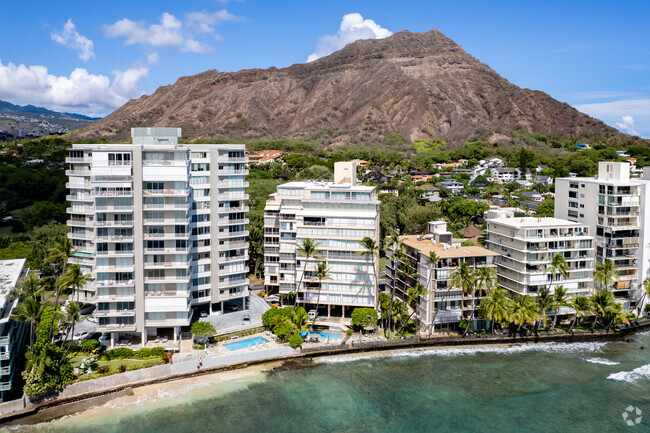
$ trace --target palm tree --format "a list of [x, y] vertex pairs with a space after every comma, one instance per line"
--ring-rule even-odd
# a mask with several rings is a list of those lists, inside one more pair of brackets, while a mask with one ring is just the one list
[[41, 302], [45, 289], [35, 272], [31, 272], [20, 279], [17, 285], [9, 296], [12, 299], [18, 299], [20, 302], [29, 297], [34, 298], [37, 302]]
[[637, 306], [638, 312], [637, 317], [641, 317], [641, 310], [644, 302], [650, 295], [650, 277], [644, 279], [643, 284], [644, 293], [640, 300], [639, 301]]
[[418, 312], [420, 304], [421, 297], [427, 295], [428, 291], [424, 285], [418, 283], [411, 287], [407, 291], [408, 300], [404, 303], [411, 304], [415, 299], [416, 303], [416, 306], [413, 311], [409, 315], [407, 319], [402, 323], [399, 330], [398, 329], [398, 333], [406, 326], [411, 319], [414, 313], [416, 316], [416, 330], [415, 334], [417, 335], [418, 331], [418, 324], [420, 320], [420, 313]]
[[587, 313], [591, 312], [593, 309], [590, 298], [585, 295], [579, 295], [571, 300], [571, 305], [575, 311], [574, 319], [570, 328], [569, 332], [573, 332], [573, 330], [580, 316], [580, 320], [585, 317]]
[[28, 297], [20, 303], [18, 305], [14, 310], [14, 314], [10, 316], [12, 320], [20, 322], [28, 322], [30, 325], [30, 351], [33, 351], [34, 341], [34, 330], [39, 321], [42, 314], [47, 304], [37, 302], [34, 298]]
[[491, 321], [491, 332], [494, 333], [494, 326], [495, 322], [501, 322], [508, 319], [508, 308], [511, 301], [507, 296], [506, 290], [498, 286], [488, 291], [487, 296], [482, 299], [479, 305], [479, 314], [486, 319]]
[[317, 244], [315, 240], [309, 238], [305, 238], [300, 246], [298, 244], [298, 255], [305, 257], [304, 262], [305, 260], [304, 268], [299, 282], [296, 288], [296, 297], [292, 311], [292, 318], [298, 303], [298, 293], [303, 282], [304, 276], [307, 271], [307, 267], [311, 258], [315, 258], [319, 256], [323, 252], [317, 248]]
[[[426, 287], [427, 293], [434, 292], [433, 298], [435, 302], [435, 293], [432, 286], [433, 282], [434, 269], [441, 259], [437, 255], [434, 251], [430, 251], [428, 256], [426, 257], [425, 264], [428, 268], [428, 273]], [[434, 317], [432, 321], [432, 327], [431, 332], [435, 332], [435, 317], [438, 311], [434, 311]], [[440, 301], [444, 300], [444, 294]]]
[[598, 263], [595, 268], [594, 275], [595, 280], [600, 283], [603, 289], [609, 290], [609, 287], [619, 275], [617, 270], [613, 262], [606, 258], [603, 264]]
[[86, 282], [87, 275], [84, 275], [81, 267], [77, 264], [72, 264], [68, 266], [66, 271], [62, 276], [60, 280], [63, 280], [62, 285], [73, 288], [77, 295], [77, 302], [79, 302], [79, 294], [83, 286]]
[[379, 297], [377, 293], [379, 285], [378, 279], [378, 275], [376, 263], [376, 259], [379, 254], [379, 245], [375, 241], [375, 240], [369, 237], [365, 237], [358, 242], [364, 250], [356, 254], [363, 256], [367, 254], [371, 255], [372, 261], [373, 272], [375, 279], [374, 286], [375, 284], [375, 296], [377, 305], [379, 301]]
[[386, 337], [388, 337], [391, 328], [393, 307], [395, 292], [396, 284], [397, 286], [396, 264], [400, 255], [402, 254], [403, 247], [398, 235], [396, 232], [392, 232], [389, 236], [389, 244], [387, 248], [392, 249], [392, 261], [393, 263], [392, 270], [394, 274], [392, 275], [393, 283], [391, 286], [390, 301], [388, 312], [388, 316], [387, 321], [385, 332]]
[[551, 328], [551, 330], [555, 328], [557, 322], [557, 318], [559, 314], [559, 310], [564, 307], [568, 307], [572, 306], [571, 301], [568, 296], [568, 290], [561, 285], [556, 287], [555, 292], [553, 296], [553, 307], [554, 311], [553, 318], [553, 322]]
[[605, 318], [608, 313], [612, 312], [616, 304], [613, 293], [607, 289], [603, 289], [591, 297], [591, 301], [593, 308], [593, 310], [596, 316], [592, 325], [591, 330], [593, 331], [600, 320]]
[[318, 315], [318, 311], [320, 300], [320, 295], [322, 287], [322, 280], [327, 278], [329, 269], [327, 267], [327, 262], [322, 261], [317, 264], [316, 273], [316, 279], [318, 279], [319, 284], [317, 297], [316, 310], [316, 316], [312, 322], [310, 329], [310, 333], [313, 329], [313, 327]]
[[[460, 289], [462, 294], [462, 301], [461, 312], [463, 311], [465, 303], [465, 296], [474, 292], [475, 276], [473, 270], [466, 261], [462, 261], [454, 270], [451, 274], [450, 282], [452, 286]], [[471, 321], [465, 330], [464, 335], [465, 335], [471, 325]]]
[[[44, 263], [53, 265], [55, 275], [60, 275], [64, 273], [69, 259], [76, 250], [73, 248], [72, 241], [66, 236], [61, 236], [56, 246], [48, 250], [48, 255], [44, 258]], [[57, 272], [57, 267], [60, 272]]]
[[536, 331], [539, 331], [540, 325], [541, 323], [546, 329], [547, 325], [547, 313], [553, 306], [553, 297], [550, 292], [550, 288], [543, 288], [539, 290], [536, 298], [536, 302], [539, 308], [538, 312], [539, 312], [542, 320], [537, 322]]
[[525, 324], [532, 324], [539, 319], [538, 307], [533, 297], [526, 295], [518, 295], [510, 304], [508, 310], [508, 315], [514, 324], [518, 325], [517, 333], [520, 333], [521, 327]]
[[558, 276], [564, 279], [568, 278], [570, 270], [570, 267], [566, 260], [562, 254], [557, 254], [552, 257], [550, 265], [547, 267], [546, 271], [549, 275], [549, 291], [554, 280], [558, 280], [561, 278], [555, 278]]
[[475, 290], [472, 297], [472, 309], [470, 319], [470, 323], [472, 322], [476, 308], [476, 290], [478, 290], [481, 296], [496, 287], [496, 272], [494, 268], [484, 266], [474, 270], [475, 282]]
[[[67, 306], [62, 321], [67, 327], [71, 329], [68, 336], [74, 336], [75, 324], [84, 319], [86, 316], [81, 317], [79, 304], [75, 301], [71, 301]], [[72, 342], [70, 342], [63, 357], [61, 358], [60, 363], [62, 363], [72, 346]]]
[[[405, 263], [404, 260], [406, 257], [400, 251], [401, 259], [403, 265], [398, 268], [397, 272], [404, 282], [403, 289], [404, 294], [407, 298], [403, 300], [400, 304], [400, 315], [399, 319], [400, 323], [400, 331], [406, 323], [404, 320], [405, 313], [404, 309], [407, 308], [410, 303], [410, 300], [408, 300], [408, 292], [410, 286], [408, 280], [410, 278], [414, 279], [418, 276], [417, 272], [409, 263]], [[395, 326], [397, 321], [395, 319]]]

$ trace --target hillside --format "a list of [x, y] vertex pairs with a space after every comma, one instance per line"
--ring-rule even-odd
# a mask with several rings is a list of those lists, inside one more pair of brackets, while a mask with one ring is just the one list
[[192, 76], [180, 78], [175, 84], [158, 88], [154, 94], [130, 101], [116, 111], [75, 134], [74, 139], [106, 137], [123, 140], [129, 138], [131, 126], [180, 126], [185, 139], [216, 137], [233, 140], [248, 139], [287, 139], [312, 140], [324, 144], [339, 144], [385, 142], [399, 134], [409, 140], [421, 138], [445, 139], [452, 144], [460, 144], [470, 140], [507, 141], [511, 131], [520, 130], [561, 138], [572, 136], [585, 140], [597, 137], [623, 139], [627, 136], [542, 92], [519, 88], [467, 53], [437, 29], [424, 33], [399, 32], [386, 39], [357, 41], [328, 56], [307, 64], [296, 64], [289, 67], [222, 72], [211, 70]]
[[86, 126], [99, 119], [73, 113], [65, 113], [53, 111], [42, 107], [38, 107], [31, 105], [22, 106], [13, 104], [5, 101], [0, 101], [0, 137], [5, 138], [33, 136], [31, 137], [52, 134], [63, 134]]

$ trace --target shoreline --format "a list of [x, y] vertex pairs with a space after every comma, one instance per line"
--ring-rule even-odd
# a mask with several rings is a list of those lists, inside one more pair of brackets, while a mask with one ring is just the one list
[[376, 358], [387, 357], [397, 350], [439, 350], [476, 347], [503, 347], [520, 346], [526, 344], [600, 342], [625, 341], [628, 335], [650, 330], [650, 321], [643, 326], [606, 333], [601, 332], [593, 333], [564, 334], [518, 337], [488, 337], [474, 338], [452, 337], [437, 337], [414, 340], [391, 340], [381, 343], [375, 342], [353, 346], [316, 348], [304, 349], [300, 352], [291, 356], [270, 358], [225, 366], [209, 368], [126, 384], [94, 392], [46, 401], [0, 417], [0, 426], [32, 425], [78, 414], [106, 405], [108, 402], [122, 398], [129, 398], [173, 384], [183, 385], [202, 380], [214, 380], [218, 383], [250, 376], [257, 373], [262, 374], [280, 370], [292, 370], [309, 367], [324, 360], [333, 359], [352, 354], [367, 353]]

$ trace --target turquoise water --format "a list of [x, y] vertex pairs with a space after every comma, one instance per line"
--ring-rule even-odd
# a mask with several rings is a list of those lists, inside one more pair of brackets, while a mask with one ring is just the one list
[[[553, 344], [491, 348], [407, 351], [361, 357], [332, 358], [305, 369], [281, 371], [253, 379], [214, 385], [198, 391], [193, 389], [183, 396], [114, 411], [109, 415], [86, 418], [73, 417], [25, 429], [34, 432], [68, 433], [149, 432], [163, 433], [190, 432], [457, 432], [650, 432], [650, 335], [635, 336], [633, 343], [595, 343]], [[621, 415], [629, 405], [642, 411], [641, 423], [632, 427], [626, 425]]]
[[306, 338], [308, 338], [314, 335], [318, 335], [319, 339], [327, 340], [329, 336], [330, 341], [338, 340], [341, 336], [341, 334], [337, 333], [330, 332], [324, 331], [314, 331], [309, 333], [305, 332], [301, 332], [301, 337]]
[[245, 348], [252, 346], [260, 345], [268, 342], [269, 341], [259, 336], [252, 338], [243, 340], [225, 344], [223, 345], [231, 351], [233, 351]]

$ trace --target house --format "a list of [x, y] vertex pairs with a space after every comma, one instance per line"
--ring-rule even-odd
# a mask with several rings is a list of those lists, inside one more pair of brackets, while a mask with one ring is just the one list
[[430, 184], [420, 185], [415, 187], [421, 199], [422, 198], [434, 202], [440, 201], [441, 199], [439, 195], [439, 189], [434, 186]]
[[554, 183], [554, 179], [552, 177], [544, 175], [537, 175], [535, 179], [535, 182], [539, 184], [546, 185], [551, 185]]
[[378, 170], [374, 170], [366, 173], [366, 175], [367, 179], [372, 180], [379, 183], [390, 182], [392, 179], [392, 177], [387, 176], [382, 173], [382, 172]]
[[397, 187], [391, 186], [382, 186], [378, 189], [377, 193], [380, 194], [391, 194], [397, 196], [399, 196], [399, 190]]
[[246, 154], [249, 159], [249, 166], [253, 166], [258, 165], [269, 163], [276, 161], [278, 161], [282, 158], [283, 154], [280, 152], [272, 150], [267, 150], [254, 154]]
[[519, 169], [511, 167], [496, 167], [491, 169], [491, 173], [492, 177], [501, 181], [502, 182], [508, 182], [517, 180], [520, 176]]
[[439, 183], [438, 185], [443, 188], [447, 190], [452, 194], [459, 194], [465, 186], [466, 185], [462, 183], [453, 179], [448, 179], [444, 181]]
[[526, 200], [528, 200], [536, 202], [541, 202], [545, 199], [544, 198], [539, 192], [535, 191], [524, 191], [518, 194], [523, 197]]
[[478, 244], [479, 238], [483, 237], [485, 233], [484, 231], [476, 227], [472, 226], [468, 226], [458, 231], [463, 237], [476, 244]]

